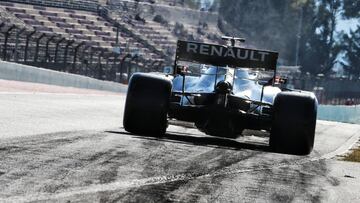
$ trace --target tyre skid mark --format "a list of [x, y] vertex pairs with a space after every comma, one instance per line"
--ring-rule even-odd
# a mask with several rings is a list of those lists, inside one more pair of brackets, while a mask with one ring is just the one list
[[[124, 202], [133, 201], [140, 202], [145, 201], [144, 198], [152, 200], [156, 202], [165, 200], [168, 201], [191, 202], [197, 202], [200, 197], [199, 193], [195, 193], [189, 196], [184, 200], [178, 198], [174, 198], [174, 194], [171, 192], [178, 190], [183, 186], [188, 184], [192, 180], [198, 180], [197, 177], [200, 177], [206, 174], [212, 174], [213, 171], [219, 170], [219, 165], [223, 168], [229, 167], [234, 164], [251, 158], [259, 154], [259, 153], [250, 152], [240, 157], [227, 159], [227, 154], [222, 153], [217, 148], [198, 155], [192, 160], [181, 164], [189, 167], [185, 169], [185, 171], [178, 175], [185, 175], [182, 179], [180, 176], [179, 180], [169, 181], [162, 184], [162, 183], [157, 184], [157, 183], [145, 185], [127, 191], [125, 195], [121, 195], [116, 198], [111, 202]], [[214, 168], [204, 168], [203, 171], [208, 171], [203, 173], [193, 172], [189, 172], [195, 169], [201, 170], [202, 161], [207, 160], [212, 157], [219, 157], [220, 164]], [[210, 178], [213, 182], [215, 178], [220, 180], [217, 180], [218, 183], [224, 177], [216, 176]], [[206, 188], [205, 184], [200, 184], [200, 188], [195, 188], [201, 190]], [[220, 186], [217, 183], [217, 187], [212, 187], [213, 191]], [[188, 192], [185, 194], [189, 194]], [[162, 192], [155, 192], [160, 191]]]
[[134, 180], [124, 181], [118, 181], [105, 184], [99, 184], [82, 187], [73, 188], [70, 190], [62, 192], [49, 194], [50, 193], [38, 193], [25, 196], [17, 196], [1, 199], [1, 201], [21, 201], [25, 202], [32, 201], [37, 201], [53, 199], [63, 199], [71, 196], [85, 194], [92, 194], [102, 192], [106, 192], [139, 187], [162, 184], [177, 182], [187, 182], [191, 180], [209, 178], [213, 178], [221, 176], [231, 175], [244, 173], [248, 173], [267, 170], [274, 168], [279, 168], [300, 165], [307, 164], [313, 162], [321, 161], [333, 158], [335, 156], [345, 151], [353, 145], [357, 141], [359, 137], [358, 133], [354, 133], [344, 144], [335, 150], [329, 153], [320, 156], [315, 150], [315, 157], [307, 157], [296, 160], [289, 163], [280, 163], [271, 165], [267, 165], [237, 169], [231, 169], [230, 167], [226, 167], [216, 171], [209, 173], [185, 173], [173, 175], [168, 175]]
[[91, 194], [102, 192], [106, 192], [139, 187], [176, 182], [186, 182], [191, 180], [208, 178], [212, 178], [222, 176], [238, 174], [243, 173], [248, 173], [267, 170], [274, 168], [278, 168], [299, 165], [315, 162], [330, 158], [324, 158], [325, 154], [324, 156], [311, 158], [309, 157], [298, 160], [292, 163], [284, 163], [276, 164], [269, 166], [262, 166], [252, 167], [240, 169], [231, 169], [227, 167], [211, 173], [186, 173], [146, 178], [142, 179], [125, 181], [118, 181], [106, 184], [100, 184], [92, 185], [84, 187], [73, 188], [68, 191], [53, 194], [43, 193], [37, 193], [32, 195], [12, 197], [4, 199], [0, 199], [2, 201], [37, 201], [53, 199], [62, 199], [76, 195]]

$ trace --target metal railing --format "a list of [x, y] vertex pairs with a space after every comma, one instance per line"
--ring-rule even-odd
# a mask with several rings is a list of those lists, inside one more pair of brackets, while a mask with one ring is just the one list
[[[150, 66], [151, 63], [157, 62], [158, 60], [146, 59], [135, 52], [133, 53], [129, 50], [122, 50], [118, 52], [111, 49], [99, 47], [98, 45], [92, 45], [90, 41], [75, 40], [74, 38], [54, 33], [45, 32], [35, 29], [2, 8], [0, 7], [0, 60], [25, 64], [34, 66], [93, 77], [99, 79], [116, 81], [126, 83], [133, 71], [139, 71], [143, 72], [152, 71], [161, 68]], [[76, 9], [73, 5], [67, 5], [65, 1], [55, 0], [57, 1], [40, 1], [15, 0], [10, 2], [25, 3], [30, 3], [35, 5], [48, 6], [53, 6]], [[97, 4], [95, 11], [109, 21], [107, 10]], [[110, 20], [110, 23], [117, 28], [116, 44], [119, 44], [119, 24]], [[128, 55], [132, 55], [129, 59]], [[63, 3], [62, 5], [56, 5]]]
[[140, 56], [135, 53], [130, 54], [120, 54], [104, 48], [92, 46], [90, 43], [82, 41], [76, 41], [72, 39], [67, 39], [54, 33], [45, 33], [34, 30], [29, 30], [25, 27], [21, 27], [7, 22], [0, 22], [0, 59], [4, 61], [14, 62], [49, 69], [83, 75], [99, 79], [105, 80], [126, 82], [132, 73], [132, 71], [143, 71], [141, 72], [152, 71], [145, 68], [149, 61], [146, 61]]

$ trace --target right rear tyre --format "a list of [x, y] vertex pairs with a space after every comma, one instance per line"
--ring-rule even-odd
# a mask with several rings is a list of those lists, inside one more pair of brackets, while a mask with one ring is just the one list
[[136, 134], [145, 134], [155, 136], [161, 136], [165, 133], [167, 126], [167, 116], [172, 86], [172, 82], [168, 79], [159, 75], [140, 73], [135, 73], [131, 78], [129, 83], [125, 106], [123, 121], [123, 124], [126, 131]]
[[309, 155], [313, 148], [314, 142], [316, 122], [317, 112], [317, 101], [315, 96], [313, 93], [305, 92], [281, 92], [275, 97], [274, 105], [273, 122], [270, 137], [270, 146], [275, 152], [298, 155]]

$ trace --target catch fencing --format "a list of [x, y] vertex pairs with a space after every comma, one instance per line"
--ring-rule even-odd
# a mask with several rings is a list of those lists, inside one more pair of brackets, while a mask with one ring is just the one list
[[[127, 50], [116, 51], [112, 49], [94, 45], [93, 41], [79, 40], [72, 36], [64, 36], [50, 30], [41, 30], [49, 28], [45, 26], [35, 27], [28, 25], [23, 21], [16, 18], [5, 10], [4, 8], [0, 7], [0, 60], [12, 62], [59, 71], [83, 75], [103, 80], [126, 82], [132, 73], [138, 71], [155, 71], [143, 68], [150, 67], [161, 68], [161, 61], [145, 59], [142, 54], [135, 51]], [[105, 10], [99, 6], [92, 6], [82, 10], [89, 10], [98, 12], [98, 14], [107, 20], [107, 13], [101, 11]], [[80, 9], [76, 7], [73, 8], [66, 4], [52, 5], [45, 4], [48, 1], [40, 1], [35, 5], [51, 6], [55, 6], [74, 9]], [[117, 29], [116, 43], [119, 43], [119, 25], [114, 23], [110, 23], [115, 30]], [[13, 2], [28, 3], [23, 0], [21, 1], [11, 1]]]
[[299, 89], [304, 90], [311, 91], [315, 93], [320, 104], [337, 105], [349, 105], [360, 104], [360, 79], [333, 78], [315, 77], [305, 76], [307, 77], [296, 77], [295, 79], [291, 79], [289, 82], [295, 89]]

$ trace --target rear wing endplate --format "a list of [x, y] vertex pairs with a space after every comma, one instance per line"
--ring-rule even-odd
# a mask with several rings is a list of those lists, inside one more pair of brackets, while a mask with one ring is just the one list
[[249, 49], [237, 47], [227, 46], [211, 44], [194, 42], [178, 40], [177, 45], [176, 57], [176, 61], [180, 60], [183, 61], [194, 62], [203, 64], [207, 64], [217, 66], [223, 66], [251, 68], [263, 68], [269, 70], [275, 70], [277, 62], [278, 56], [277, 52], [253, 49]]

